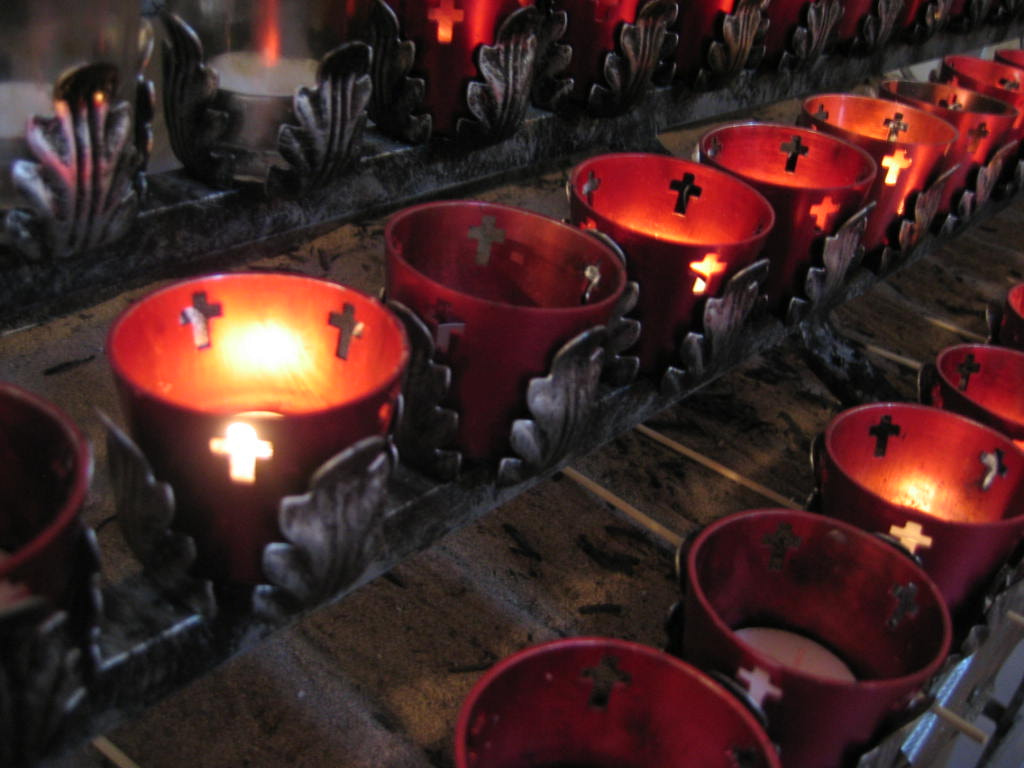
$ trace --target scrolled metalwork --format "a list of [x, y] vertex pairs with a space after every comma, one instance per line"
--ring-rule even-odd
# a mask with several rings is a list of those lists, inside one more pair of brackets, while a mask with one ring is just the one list
[[844, 9], [842, 0], [816, 0], [806, 5], [804, 23], [798, 26], [794, 32], [790, 42], [789, 50], [783, 52], [781, 67], [787, 69], [796, 66], [809, 66], [816, 62], [826, 50], [843, 15]]
[[876, 0], [874, 11], [870, 13], [862, 20], [859, 37], [854, 45], [854, 50], [863, 53], [872, 53], [883, 49], [888, 43], [891, 38], [904, 7], [905, 0]]
[[738, 0], [733, 12], [725, 16], [722, 22], [722, 39], [713, 41], [708, 49], [706, 69], [702, 69], [697, 78], [698, 87], [708, 87], [717, 81], [731, 78], [745, 69], [756, 69], [762, 61], [765, 51], [764, 38], [770, 22], [766, 13], [771, 0]]
[[385, 0], [373, 0], [366, 37], [372, 49], [372, 94], [369, 106], [370, 117], [381, 131], [416, 145], [427, 140], [431, 134], [432, 120], [431, 115], [417, 113], [425, 94], [425, 79], [409, 76], [415, 60], [416, 43], [401, 38], [398, 18]]
[[541, 52], [538, 57], [532, 88], [532, 101], [539, 107], [553, 111], [559, 111], [565, 103], [574, 86], [574, 79], [563, 74], [569, 65], [572, 55], [572, 47], [560, 42], [568, 26], [568, 13], [555, 9], [553, 0], [540, 0], [537, 4], [544, 14], [539, 43]]

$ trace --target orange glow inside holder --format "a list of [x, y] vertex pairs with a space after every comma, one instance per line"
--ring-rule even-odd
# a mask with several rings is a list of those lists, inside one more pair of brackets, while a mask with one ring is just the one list
[[262, 0], [262, 18], [261, 51], [264, 64], [269, 67], [275, 66], [280, 59], [281, 51], [281, 42], [278, 22], [280, 9], [278, 0]]
[[809, 212], [811, 216], [815, 219], [816, 227], [823, 231], [827, 228], [829, 221], [832, 216], [840, 211], [840, 206], [830, 195], [826, 195], [822, 200], [810, 207]]
[[722, 273], [726, 270], [727, 266], [725, 262], [721, 261], [718, 253], [710, 252], [701, 261], [689, 263], [689, 268], [699, 275], [694, 284], [693, 291], [694, 295], [702, 295], [706, 293], [713, 277]]
[[894, 186], [898, 183], [900, 172], [911, 167], [913, 163], [913, 159], [907, 155], [906, 151], [902, 149], [897, 149], [892, 154], [884, 157], [881, 162], [881, 166], [888, 171], [884, 180], [885, 185]]
[[455, 0], [440, 0], [438, 5], [428, 11], [428, 18], [437, 24], [437, 41], [442, 44], [451, 44], [453, 37], [455, 24], [463, 22], [466, 13], [455, 5]]

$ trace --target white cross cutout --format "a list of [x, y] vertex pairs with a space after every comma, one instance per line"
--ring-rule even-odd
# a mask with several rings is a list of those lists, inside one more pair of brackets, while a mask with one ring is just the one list
[[930, 548], [933, 542], [932, 537], [924, 535], [922, 526], [918, 523], [913, 521], [908, 521], [903, 528], [896, 525], [891, 525], [888, 533], [898, 539], [911, 554], [915, 554], [918, 547]]
[[758, 707], [762, 707], [765, 700], [769, 698], [777, 700], [781, 699], [783, 694], [782, 690], [772, 684], [770, 675], [763, 668], [755, 667], [752, 671], [741, 667], [737, 673], [737, 679], [746, 684], [749, 696], [756, 703]]
[[210, 439], [210, 449], [214, 454], [228, 456], [230, 478], [233, 482], [251, 484], [255, 482], [256, 459], [270, 459], [273, 455], [273, 443], [260, 439], [254, 427], [244, 422], [235, 422], [228, 425], [225, 438], [215, 437]]

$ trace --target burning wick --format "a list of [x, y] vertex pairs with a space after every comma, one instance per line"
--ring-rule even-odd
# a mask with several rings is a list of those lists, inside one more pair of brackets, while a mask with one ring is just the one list
[[699, 275], [694, 283], [693, 292], [696, 295], [702, 295], [707, 291], [709, 283], [713, 277], [725, 271], [727, 264], [721, 261], [718, 254], [713, 252], [707, 254], [700, 262], [691, 262], [688, 267]]
[[217, 455], [227, 455], [229, 460], [229, 476], [233, 482], [251, 484], [255, 482], [256, 459], [270, 459], [273, 455], [273, 444], [260, 439], [254, 427], [244, 422], [234, 422], [228, 425], [225, 438], [215, 437], [210, 440], [210, 451]]

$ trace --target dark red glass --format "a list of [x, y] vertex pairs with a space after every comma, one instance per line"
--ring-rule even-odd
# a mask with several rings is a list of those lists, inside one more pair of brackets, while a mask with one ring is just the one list
[[837, 40], [843, 43], [847, 43], [855, 39], [861, 31], [861, 24], [864, 18], [875, 10], [876, 0], [848, 0], [844, 5], [844, 12], [836, 31]]
[[[734, 678], [766, 712], [769, 735], [778, 744], [787, 768], [830, 768], [851, 764], [891, 718], [897, 718], [921, 687], [939, 668], [950, 649], [951, 629], [948, 611], [936, 586], [914, 562], [889, 544], [848, 524], [819, 515], [789, 510], [752, 510], [723, 518], [705, 528], [685, 551], [685, 614], [683, 641], [686, 659], [704, 668], [713, 668]], [[836, 655], [854, 677], [841, 679], [793, 662], [786, 662], [743, 639], [743, 631], [752, 627], [780, 629], [810, 640]]]
[[623, 23], [634, 23], [637, 11], [647, 0], [561, 0], [558, 7], [568, 12], [568, 26], [561, 42], [571, 45], [573, 53], [569, 68], [565, 72], [574, 78], [574, 92], [577, 98], [585, 98], [594, 83], [603, 84], [605, 80], [603, 70], [606, 54], [616, 51], [619, 29]]
[[868, 196], [876, 205], [868, 220], [864, 243], [867, 250], [892, 243], [889, 229], [903, 213], [911, 195], [926, 188], [933, 179], [945, 156], [957, 137], [957, 130], [944, 120], [914, 107], [898, 105], [891, 101], [847, 94], [824, 94], [810, 97], [804, 101], [802, 120], [816, 129], [829, 133], [864, 149], [878, 163], [878, 172]]
[[791, 126], [760, 123], [740, 123], [714, 129], [703, 136], [698, 144], [701, 161], [736, 175], [756, 189], [771, 203], [775, 213], [775, 222], [761, 254], [771, 259], [771, 270], [766, 287], [769, 305], [780, 308], [789, 297], [802, 296], [807, 269], [813, 263], [815, 242], [832, 233], [863, 205], [876, 174], [876, 163], [864, 150], [821, 132]]
[[[472, 459], [495, 459], [507, 453], [510, 429], [515, 418], [526, 417], [526, 390], [531, 378], [546, 375], [554, 355], [562, 345], [589, 328], [606, 323], [626, 284], [625, 268], [613, 250], [598, 239], [564, 223], [523, 210], [489, 203], [459, 201], [424, 204], [401, 211], [390, 218], [385, 231], [388, 297], [413, 309], [434, 333], [438, 359], [452, 368], [451, 402], [459, 412], [458, 445]], [[591, 277], [599, 278], [591, 290]]]
[[952, 55], [944, 57], [941, 72], [941, 79], [967, 89], [973, 90], [1005, 102], [1017, 110], [1018, 114], [1008, 136], [1009, 139], [1024, 139], [1024, 71], [1017, 67], [969, 56]]
[[244, 273], [196, 278], [156, 291], [125, 311], [111, 328], [107, 349], [131, 433], [152, 466], [157, 479], [172, 485], [177, 508], [174, 526], [196, 539], [200, 571], [215, 578], [250, 583], [262, 582], [262, 553], [267, 543], [280, 539], [277, 504], [283, 496], [305, 492], [314, 471], [325, 461], [362, 438], [387, 433], [409, 353], [403, 326], [380, 302], [342, 285], [300, 276], [265, 273]]
[[722, 38], [722, 18], [733, 11], [737, 0], [694, 0], [680, 3], [677, 28], [680, 36], [676, 56], [678, 74], [686, 83], [691, 83], [701, 69], [707, 66], [707, 52], [712, 42]]
[[758, 258], [776, 218], [770, 204], [761, 194], [732, 175], [698, 163], [655, 154], [610, 154], [592, 158], [575, 167], [570, 173], [570, 208], [572, 221], [579, 226], [595, 228], [611, 236], [626, 251], [629, 276], [641, 285], [637, 313], [643, 328], [639, 345], [641, 369], [657, 373], [676, 361], [678, 345], [688, 330], [698, 329], [705, 298], [717, 296], [729, 278]]
[[765, 47], [765, 61], [768, 66], [774, 66], [778, 64], [782, 54], [788, 47], [794, 32], [801, 21], [805, 6], [810, 5], [810, 0], [771, 0], [767, 10], [767, 14], [770, 22], [764, 41]]
[[637, 643], [593, 637], [559, 640], [527, 649], [496, 664], [477, 683], [461, 708], [457, 723], [455, 747], [457, 768], [552, 768], [572, 766], [576, 768], [734, 768], [739, 765], [755, 768], [777, 768], [781, 765], [777, 753], [756, 719], [732, 695], [702, 672], [672, 656]]
[[1008, 293], [1004, 304], [1003, 313], [999, 335], [999, 343], [1002, 345], [1024, 350], [1024, 284], [1016, 284]]
[[69, 609], [80, 586], [72, 582], [83, 532], [79, 512], [88, 491], [92, 469], [91, 453], [87, 441], [66, 415], [52, 404], [14, 385], [0, 382], [0, 615], [31, 596], [47, 598], [56, 607]]

